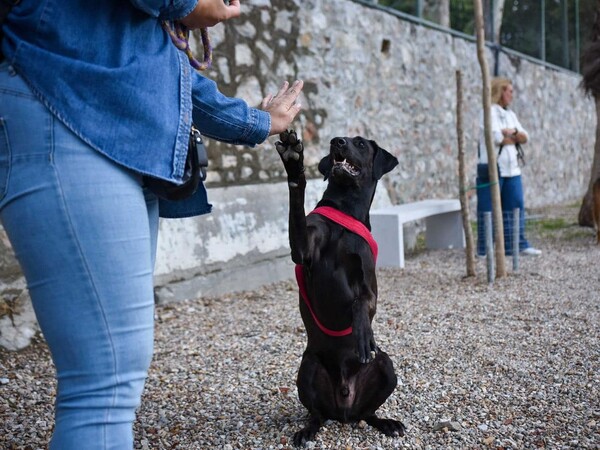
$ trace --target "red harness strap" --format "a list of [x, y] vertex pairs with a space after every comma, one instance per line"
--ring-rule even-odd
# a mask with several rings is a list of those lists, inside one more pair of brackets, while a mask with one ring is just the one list
[[[362, 237], [370, 245], [375, 260], [377, 259], [378, 249], [377, 244], [372, 235], [366, 226], [354, 218], [332, 207], [322, 206], [313, 210], [310, 214], [319, 214], [339, 224], [350, 231]], [[303, 300], [310, 312], [315, 323], [322, 332], [330, 336], [337, 337], [345, 336], [352, 333], [352, 326], [340, 331], [331, 330], [325, 327], [318, 319], [312, 308], [306, 289], [302, 265], [296, 265], [295, 270], [296, 277], [300, 293]]]

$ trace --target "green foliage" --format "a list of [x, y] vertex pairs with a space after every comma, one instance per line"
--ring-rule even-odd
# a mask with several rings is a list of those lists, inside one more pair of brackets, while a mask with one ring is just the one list
[[[578, 0], [579, 14], [577, 18], [576, 0], [505, 0], [503, 17], [500, 36], [500, 45], [572, 70], [577, 70], [580, 55], [591, 39], [593, 23], [597, 8], [595, 0]], [[474, 35], [474, 15], [473, 0], [450, 0], [450, 21], [452, 29], [471, 35]], [[418, 15], [418, 0], [379, 0], [378, 4], [396, 9], [408, 14]], [[542, 43], [542, 33], [545, 29], [545, 39]], [[546, 18], [542, 28], [542, 17]], [[545, 12], [542, 8], [543, 2], [545, 6]], [[579, 38], [579, 49], [577, 44]]]
[[475, 33], [473, 0], [450, 0], [450, 18], [451, 28], [469, 35], [474, 35]]
[[584, 238], [588, 239], [591, 235], [589, 230], [578, 226], [572, 219], [568, 220], [562, 217], [556, 217], [554, 218], [545, 218], [537, 220], [528, 221], [526, 225], [526, 233], [531, 236], [534, 240], [538, 237], [545, 239], [575, 240]]
[[[580, 43], [579, 53], [583, 45], [590, 39], [595, 11], [595, 3], [590, 0], [579, 0], [579, 16], [576, 17], [576, 2], [563, 0], [545, 0], [545, 12], [542, 8], [542, 0], [506, 0], [501, 31], [501, 44], [526, 54], [575, 71], [580, 56], [577, 52], [577, 36]], [[545, 40], [542, 42], [542, 20], [544, 16]]]
[[413, 15], [418, 15], [418, 4], [416, 0], [379, 0], [378, 4], [396, 9], [402, 12]]
[[554, 230], [559, 230], [564, 229], [571, 226], [564, 218], [556, 218], [554, 219], [546, 219], [538, 221], [538, 227], [543, 230], [553, 231]]

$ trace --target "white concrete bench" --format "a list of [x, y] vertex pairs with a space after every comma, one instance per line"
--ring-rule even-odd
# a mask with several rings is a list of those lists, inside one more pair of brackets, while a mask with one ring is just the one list
[[372, 210], [370, 214], [370, 219], [373, 236], [378, 244], [379, 250], [377, 267], [404, 267], [404, 238], [403, 227], [404, 223], [426, 218], [426, 246], [431, 249], [464, 248], [465, 243], [461, 212], [460, 201], [457, 199], [437, 200], [432, 199]]

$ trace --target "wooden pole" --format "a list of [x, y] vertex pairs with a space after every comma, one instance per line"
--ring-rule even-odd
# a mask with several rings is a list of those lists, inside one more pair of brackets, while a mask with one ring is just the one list
[[459, 186], [459, 197], [461, 205], [461, 209], [466, 245], [466, 269], [468, 277], [475, 276], [475, 260], [473, 239], [473, 235], [469, 219], [469, 206], [467, 194], [467, 180], [465, 168], [464, 145], [463, 114], [462, 115], [463, 105], [463, 98], [462, 75], [461, 71], [457, 69], [456, 74], [457, 100], [456, 123], [457, 130], [458, 150]]
[[504, 250], [504, 236], [502, 216], [501, 201], [498, 182], [497, 160], [492, 138], [491, 125], [491, 94], [489, 70], [488, 64], [485, 55], [485, 44], [483, 10], [481, 0], [474, 0], [475, 25], [477, 42], [477, 54], [482, 73], [483, 87], [483, 101], [484, 129], [485, 141], [488, 159], [492, 212], [493, 226], [494, 224], [496, 267], [496, 278], [501, 278], [506, 276], [506, 272]]

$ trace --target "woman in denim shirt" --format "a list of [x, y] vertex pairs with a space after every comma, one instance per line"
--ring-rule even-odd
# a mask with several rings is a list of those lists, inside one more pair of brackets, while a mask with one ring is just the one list
[[153, 333], [153, 273], [159, 212], [162, 216], [185, 217], [210, 212], [203, 185], [190, 199], [180, 202], [161, 202], [142, 185], [144, 174], [177, 183], [182, 179], [191, 122], [206, 136], [234, 144], [255, 145], [286, 129], [300, 110], [296, 100], [303, 86], [300, 80], [263, 100], [262, 110], [249, 107], [243, 100], [222, 96], [215, 84], [192, 69], [187, 56], [176, 48], [160, 23], [178, 21], [190, 28], [208, 27], [240, 14], [239, 0], [224, 4], [222, 0], [52, 0], [22, 1], [13, 8], [3, 27], [2, 53], [6, 59], [0, 65], [0, 218], [25, 275], [36, 314], [57, 370], [56, 422], [50, 449], [125, 449], [133, 447], [132, 425], [152, 355]]

